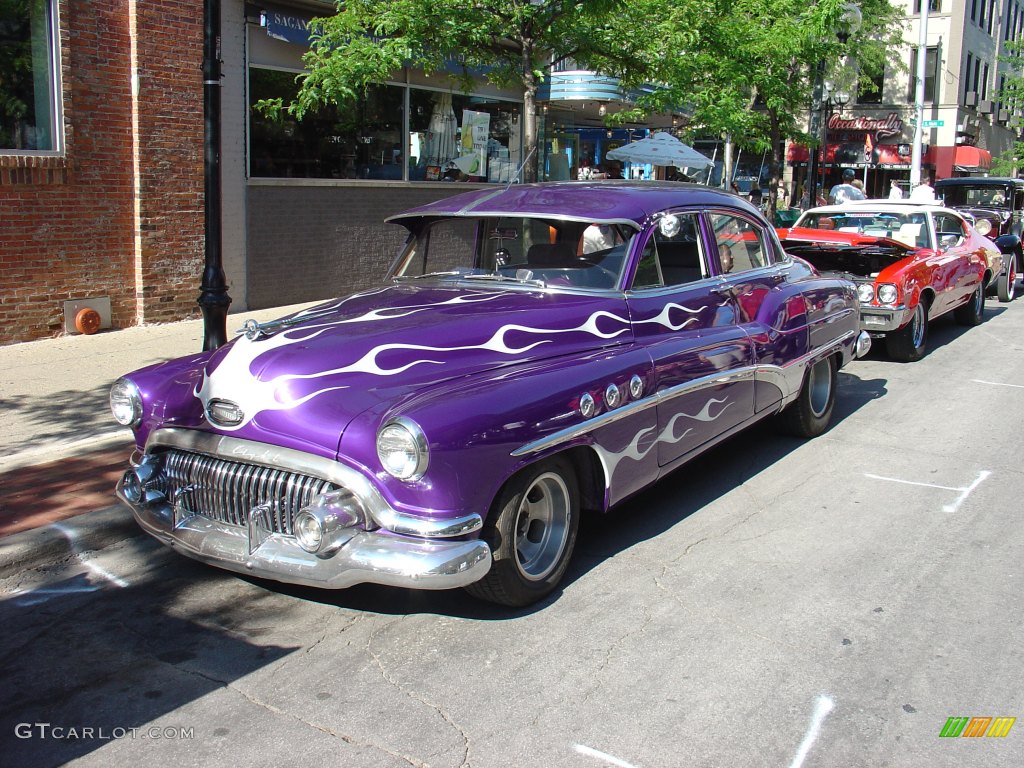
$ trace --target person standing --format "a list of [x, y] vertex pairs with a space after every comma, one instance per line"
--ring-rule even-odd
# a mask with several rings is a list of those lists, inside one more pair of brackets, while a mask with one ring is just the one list
[[890, 192], [889, 190], [888, 198], [892, 200], [899, 200], [903, 198], [903, 193], [896, 179], [892, 179], [890, 183]]
[[920, 183], [910, 192], [909, 200], [920, 203], [931, 203], [936, 201], [934, 190], [931, 185], [931, 177], [924, 177]]
[[829, 194], [829, 203], [836, 205], [855, 200], [865, 200], [865, 193], [852, 184], [855, 178], [855, 171], [851, 168], [845, 168], [842, 174], [842, 182], [832, 187]]

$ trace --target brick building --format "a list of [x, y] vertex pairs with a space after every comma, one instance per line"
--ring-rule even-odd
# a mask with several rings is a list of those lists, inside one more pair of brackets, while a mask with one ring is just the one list
[[5, 61], [24, 109], [3, 106], [0, 124], [0, 344], [55, 335], [65, 330], [65, 300], [108, 299], [114, 327], [179, 319], [196, 313], [197, 282], [203, 259], [202, 94], [201, 90], [202, 18], [195, 2], [136, 3], [125, 0], [51, 0], [47, 2], [13, 3], [0, 23], [0, 47], [21, 60]]

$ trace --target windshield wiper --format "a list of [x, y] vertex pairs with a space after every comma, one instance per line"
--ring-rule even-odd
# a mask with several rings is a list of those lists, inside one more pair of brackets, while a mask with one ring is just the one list
[[509, 282], [540, 287], [546, 287], [546, 282], [541, 279], [534, 278], [532, 272], [528, 270], [518, 270], [515, 275], [496, 273], [486, 273], [468, 274], [463, 276], [463, 280], [480, 280], [500, 282]]

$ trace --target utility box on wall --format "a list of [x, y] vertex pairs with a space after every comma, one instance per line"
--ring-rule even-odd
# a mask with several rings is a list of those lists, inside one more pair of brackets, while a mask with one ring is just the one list
[[100, 318], [99, 329], [103, 329], [112, 327], [111, 316], [111, 304], [110, 297], [99, 297], [95, 298], [69, 300], [64, 302], [64, 333], [76, 334], [81, 332], [76, 325], [76, 319], [82, 310], [91, 309], [98, 313]]

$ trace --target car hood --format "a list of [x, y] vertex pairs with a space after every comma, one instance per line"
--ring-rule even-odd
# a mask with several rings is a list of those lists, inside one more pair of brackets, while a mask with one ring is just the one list
[[902, 261], [919, 249], [895, 239], [836, 231], [805, 228], [777, 229], [784, 250], [812, 264], [819, 272], [844, 274], [854, 278], [869, 278]]
[[[250, 324], [249, 333], [218, 350], [207, 362], [194, 392], [217, 430], [241, 437], [309, 450], [312, 445], [333, 455], [345, 426], [360, 413], [377, 406], [385, 415], [409, 398], [438, 383], [499, 367], [581, 352], [633, 339], [623, 296], [574, 294], [541, 290], [491, 290], [453, 285], [399, 284], [365, 292], [312, 308], [271, 324]], [[234, 425], [217, 416], [226, 412], [238, 421]], [[212, 401], [226, 401], [210, 412]]]

